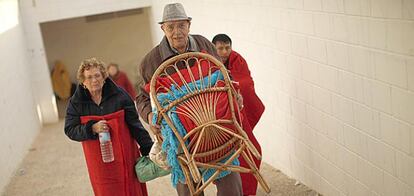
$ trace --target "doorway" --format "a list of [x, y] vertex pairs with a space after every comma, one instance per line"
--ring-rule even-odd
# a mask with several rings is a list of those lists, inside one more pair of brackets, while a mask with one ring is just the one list
[[[49, 69], [52, 73], [58, 61], [63, 64], [68, 75], [70, 82], [76, 86], [77, 82], [76, 76], [79, 65], [82, 60], [86, 58], [95, 57], [106, 63], [115, 63], [119, 65], [120, 70], [126, 72], [128, 77], [135, 87], [137, 87], [138, 81], [137, 65], [145, 55], [152, 47], [152, 39], [150, 23], [150, 8], [140, 8], [100, 14], [42, 23], [40, 25]], [[54, 91], [58, 98], [57, 102], [59, 117], [63, 118], [65, 114], [68, 98], [64, 96], [60, 99], [54, 86]], [[64, 80], [64, 77], [58, 79]]]

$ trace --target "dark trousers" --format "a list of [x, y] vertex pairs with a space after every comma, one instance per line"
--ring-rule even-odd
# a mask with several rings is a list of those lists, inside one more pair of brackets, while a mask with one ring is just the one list
[[[233, 172], [228, 175], [222, 178], [215, 181], [215, 183], [217, 190], [217, 196], [243, 196], [242, 185], [240, 175], [241, 174]], [[178, 183], [176, 188], [178, 196], [189, 196], [191, 195], [189, 190], [186, 184]], [[200, 194], [203, 195], [205, 194]]]

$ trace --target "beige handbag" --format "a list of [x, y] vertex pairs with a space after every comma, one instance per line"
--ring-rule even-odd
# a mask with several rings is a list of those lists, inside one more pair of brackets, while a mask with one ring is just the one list
[[[161, 134], [159, 131], [153, 130], [150, 124], [148, 124], [149, 126], [149, 131], [150, 129], [154, 137], [154, 143], [151, 149], [149, 154], [149, 158], [157, 165], [163, 169], [166, 170], [170, 170], [170, 167], [168, 163], [167, 162], [167, 157], [166, 153], [162, 151], [162, 141]], [[155, 105], [153, 101], [152, 96], [150, 96], [150, 101], [152, 109], [153, 107], [154, 109]]]
[[162, 142], [160, 142], [159, 143], [158, 138], [157, 136], [152, 147], [149, 154], [149, 158], [157, 165], [163, 169], [165, 170], [169, 170], [170, 168], [170, 167], [167, 162], [167, 157], [166, 153], [162, 151]]

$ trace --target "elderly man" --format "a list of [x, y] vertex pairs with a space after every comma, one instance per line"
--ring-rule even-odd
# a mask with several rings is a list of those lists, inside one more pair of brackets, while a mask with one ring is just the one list
[[[243, 122], [243, 128], [246, 132], [250, 140], [261, 153], [261, 148], [257, 140], [253, 134], [253, 129], [258, 122], [265, 109], [263, 104], [255, 92], [253, 79], [252, 78], [247, 63], [243, 57], [232, 49], [232, 42], [229, 36], [225, 34], [219, 34], [214, 37], [212, 41], [216, 48], [219, 56], [224, 64], [230, 72], [234, 81], [239, 82], [240, 92], [243, 98], [243, 103], [244, 107], [241, 111], [247, 122]], [[256, 195], [256, 192], [258, 183], [256, 179], [252, 174], [242, 173], [241, 176], [242, 180], [243, 192], [244, 195]], [[247, 162], [240, 156], [240, 165], [244, 167], [248, 166]], [[259, 168], [261, 161], [254, 158], [257, 167]]]
[[[191, 35], [189, 34], [191, 22], [191, 17], [187, 16], [182, 5], [178, 3], [168, 4], [164, 7], [164, 11], [162, 21], [159, 23], [165, 35], [161, 42], [146, 55], [139, 67], [140, 76], [144, 83], [143, 88], [146, 83], [149, 83], [155, 71], [160, 64], [170, 58], [177, 55], [188, 52], [206, 52], [214, 56], [219, 59], [213, 44], [206, 38], [200, 35]], [[217, 188], [217, 195], [230, 196], [241, 196], [242, 192], [240, 174], [231, 172], [229, 175], [215, 181]], [[148, 93], [143, 89], [137, 97], [136, 101], [138, 113], [147, 123], [149, 122], [152, 129], [160, 129], [157, 127], [151, 123], [152, 115], [150, 101]], [[190, 195], [188, 188], [185, 184], [177, 183], [177, 191], [178, 195]]]

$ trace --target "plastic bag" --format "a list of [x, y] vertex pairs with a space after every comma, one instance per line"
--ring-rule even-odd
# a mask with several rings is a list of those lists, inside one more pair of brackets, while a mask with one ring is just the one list
[[160, 177], [170, 174], [170, 170], [165, 170], [160, 167], [157, 165], [146, 156], [144, 156], [139, 158], [135, 166], [135, 171], [139, 181], [143, 183], [154, 179]]

